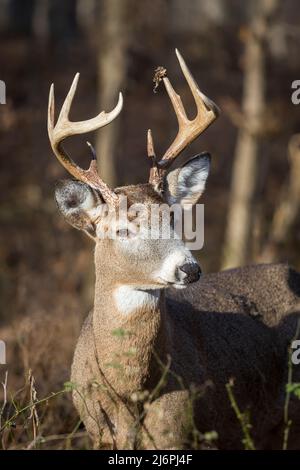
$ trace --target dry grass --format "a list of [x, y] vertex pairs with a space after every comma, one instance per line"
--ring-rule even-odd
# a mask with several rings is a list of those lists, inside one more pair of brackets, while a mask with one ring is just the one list
[[0, 447], [4, 449], [35, 448], [90, 448], [90, 442], [83, 429], [80, 429], [80, 422], [71, 401], [70, 391], [63, 384], [68, 381], [71, 361], [76, 338], [80, 327], [80, 317], [72, 313], [67, 316], [58, 311], [51, 316], [41, 313], [33, 313], [21, 320], [17, 319], [8, 327], [1, 330], [1, 335], [5, 339], [8, 352], [8, 366], [1, 366], [0, 372], [2, 385], [0, 392], [0, 408], [1, 416], [0, 431], [1, 440]]

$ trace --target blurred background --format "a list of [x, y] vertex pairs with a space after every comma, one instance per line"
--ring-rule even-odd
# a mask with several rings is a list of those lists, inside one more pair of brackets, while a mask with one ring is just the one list
[[[94, 284], [93, 244], [87, 237], [68, 226], [57, 212], [53, 197], [55, 181], [68, 176], [51, 152], [46, 129], [46, 113], [50, 83], [55, 82], [57, 110], [61, 105], [77, 70], [81, 76], [72, 111], [72, 120], [83, 120], [93, 116], [103, 109], [109, 111], [116, 105], [119, 89], [124, 93], [124, 109], [117, 121], [97, 133], [72, 138], [65, 144], [74, 160], [84, 167], [88, 167], [90, 156], [85, 142], [87, 138], [96, 146], [102, 176], [111, 186], [147, 181], [149, 166], [146, 153], [146, 132], [149, 127], [153, 130], [157, 153], [163, 153], [177, 132], [175, 115], [162, 85], [154, 94], [153, 74], [157, 66], [164, 66], [191, 117], [195, 111], [191, 96], [176, 59], [174, 48], [179, 48], [203, 91], [220, 106], [222, 113], [218, 120], [184, 152], [176, 164], [204, 150], [212, 152], [212, 168], [203, 202], [205, 206], [205, 246], [198, 255], [204, 272], [259, 262], [287, 261], [300, 269], [300, 136], [300, 107], [292, 103], [292, 82], [300, 78], [300, 3], [296, 0], [250, 0], [142, 0], [0, 0], [0, 79], [6, 83], [6, 104], [0, 104], [1, 171], [0, 178], [2, 201], [0, 212], [1, 229], [0, 238], [0, 339], [6, 340], [8, 367], [0, 366], [0, 375], [8, 369], [7, 388], [21, 404], [32, 395], [32, 376], [39, 398], [61, 389], [68, 378], [72, 355], [81, 324], [92, 305]], [[44, 407], [40, 433], [57, 449], [63, 445], [58, 436], [71, 432], [78, 420], [69, 399], [64, 395]], [[33, 428], [24, 434], [24, 421], [19, 431], [18, 422], [2, 439], [2, 447], [14, 448], [32, 441]]]

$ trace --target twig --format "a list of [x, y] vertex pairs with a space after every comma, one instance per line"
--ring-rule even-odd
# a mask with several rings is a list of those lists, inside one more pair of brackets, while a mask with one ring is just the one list
[[[33, 406], [31, 402], [30, 404], [25, 406], [19, 410], [17, 408], [17, 410], [13, 416], [12, 416], [2, 425], [0, 429], [0, 434], [6, 427], [10, 426], [19, 415], [28, 410]], [[64, 393], [66, 393], [66, 390], [61, 390], [48, 396], [42, 399], [38, 400], [34, 403], [34, 406], [41, 404], [50, 400], [51, 399], [56, 397]]]
[[251, 427], [246, 416], [246, 414], [241, 412], [234, 396], [233, 392], [233, 388], [234, 384], [232, 378], [226, 385], [226, 389], [228, 394], [231, 405], [235, 413], [237, 418], [241, 425], [244, 436], [243, 443], [245, 447], [246, 450], [255, 450], [255, 447], [249, 431]]
[[28, 420], [32, 420], [33, 432], [33, 441], [34, 443], [37, 439], [37, 434], [39, 427], [39, 417], [37, 411], [36, 405], [37, 399], [37, 392], [35, 386], [35, 380], [31, 370], [30, 368], [28, 376], [30, 391], [30, 402], [32, 406], [30, 410], [30, 414], [28, 418]]
[[7, 404], [7, 389], [8, 375], [8, 371], [5, 372], [5, 377], [4, 382], [1, 382], [3, 389], [3, 403], [0, 412], [0, 429], [2, 425], [2, 418], [5, 408]]
[[289, 407], [291, 395], [292, 376], [293, 372], [292, 365], [292, 359], [291, 361], [292, 354], [291, 345], [294, 340], [297, 339], [300, 331], [300, 320], [298, 320], [297, 325], [296, 332], [294, 338], [293, 338], [289, 347], [288, 368], [288, 381], [286, 387], [286, 394], [284, 406], [284, 423], [285, 425], [283, 439], [283, 445], [282, 449], [287, 450], [289, 434], [290, 433], [290, 429], [292, 425], [292, 421], [289, 417]]

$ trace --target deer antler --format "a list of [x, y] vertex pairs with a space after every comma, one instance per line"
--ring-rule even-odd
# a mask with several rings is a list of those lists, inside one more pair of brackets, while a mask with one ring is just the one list
[[123, 98], [120, 92], [117, 105], [111, 112], [107, 113], [103, 111], [95, 117], [85, 121], [73, 122], [69, 120], [69, 113], [76, 90], [79, 78], [79, 73], [77, 73], [74, 78], [73, 82], [61, 109], [58, 119], [55, 126], [55, 118], [54, 83], [50, 88], [48, 108], [48, 134], [53, 151], [60, 162], [72, 176], [81, 181], [86, 183], [95, 189], [100, 190], [101, 194], [106, 202], [114, 206], [118, 204], [118, 197], [98, 175], [96, 159], [92, 158], [89, 169], [85, 170], [78, 166], [67, 154], [62, 145], [62, 141], [70, 136], [89, 132], [105, 126], [114, 120], [118, 116], [122, 109], [123, 105]]
[[177, 118], [179, 130], [176, 137], [159, 162], [154, 155], [154, 150], [152, 137], [150, 129], [148, 132], [148, 156], [152, 158], [154, 165], [150, 173], [149, 182], [158, 188], [161, 185], [163, 176], [175, 158], [197, 137], [219, 116], [219, 109], [216, 104], [207, 97], [199, 90], [198, 86], [193, 77], [177, 48], [175, 51], [182, 71], [187, 81], [194, 98], [197, 110], [197, 116], [192, 120], [188, 119], [180, 97], [175, 91], [167, 77], [163, 78], [164, 84], [174, 109]]

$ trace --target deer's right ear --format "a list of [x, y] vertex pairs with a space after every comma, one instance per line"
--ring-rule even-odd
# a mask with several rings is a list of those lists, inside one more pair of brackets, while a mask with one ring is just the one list
[[95, 211], [103, 202], [98, 192], [94, 190], [86, 184], [78, 181], [68, 180], [63, 180], [58, 182], [55, 189], [55, 198], [60, 211], [68, 223], [77, 229], [85, 231], [87, 234], [93, 238], [95, 237], [96, 227], [93, 221], [93, 215], [95, 215]]

